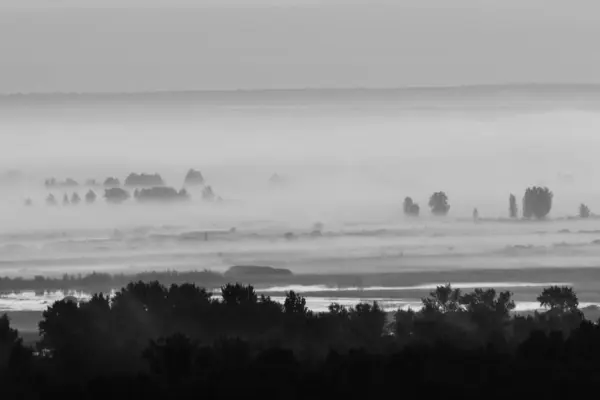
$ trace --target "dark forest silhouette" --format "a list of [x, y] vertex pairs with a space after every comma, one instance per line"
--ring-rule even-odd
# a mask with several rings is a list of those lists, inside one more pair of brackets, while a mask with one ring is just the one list
[[399, 384], [404, 394], [426, 390], [433, 395], [454, 389], [467, 396], [495, 388], [487, 397], [534, 389], [537, 395], [553, 395], [553, 384], [539, 385], [551, 370], [569, 394], [595, 386], [600, 368], [600, 329], [597, 324], [585, 320], [578, 307], [577, 296], [570, 287], [550, 287], [543, 290], [537, 300], [549, 310], [526, 317], [509, 315], [514, 306], [511, 292], [497, 292], [493, 289], [478, 289], [465, 293], [448, 285], [438, 287], [422, 300], [422, 311], [398, 310], [390, 320], [377, 304], [360, 303], [351, 308], [332, 303], [326, 313], [314, 313], [307, 309], [305, 299], [298, 293], [288, 291], [283, 305], [257, 293], [252, 286], [237, 283], [223, 285], [217, 299], [201, 287], [187, 283], [164, 286], [155, 281], [130, 283], [111, 298], [99, 293], [86, 302], [78, 303], [70, 298], [55, 302], [45, 311], [39, 324], [40, 340], [34, 349], [26, 347], [5, 316], [0, 319], [0, 378], [4, 395], [30, 397], [61, 393], [80, 398], [170, 398], [201, 393], [214, 399], [263, 394], [270, 397], [312, 398], [367, 397], [380, 396]]

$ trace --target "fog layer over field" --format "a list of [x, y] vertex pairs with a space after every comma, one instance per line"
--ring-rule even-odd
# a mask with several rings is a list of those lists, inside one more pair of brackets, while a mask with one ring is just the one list
[[[600, 264], [600, 222], [568, 220], [582, 201], [594, 211], [600, 209], [600, 191], [594, 186], [599, 170], [600, 92], [532, 93], [514, 90], [507, 93], [490, 90], [463, 93], [422, 91], [406, 92], [272, 92], [149, 96], [5, 98], [0, 101], [0, 167], [22, 172], [1, 178], [0, 217], [0, 275], [25, 276], [96, 272], [130, 272], [171, 269], [223, 271], [234, 264], [257, 264], [288, 268], [296, 274], [352, 274], [415, 271], [551, 267], [594, 267]], [[105, 204], [102, 188], [93, 188], [100, 196], [96, 204], [60, 207], [61, 196], [75, 192], [84, 197], [87, 187], [48, 190], [42, 183], [48, 178], [102, 181], [110, 175], [123, 180], [131, 172], [160, 173], [168, 185], [180, 190], [187, 169], [198, 168], [223, 203], [203, 203], [200, 188], [189, 188], [193, 200], [184, 204], [142, 206], [131, 200], [121, 205]], [[525, 223], [500, 220], [508, 215], [508, 194], [513, 193], [520, 199], [526, 186], [547, 185], [555, 192], [551, 221]], [[448, 194], [451, 208], [447, 218], [430, 217], [427, 205], [429, 194], [442, 190]], [[408, 195], [421, 205], [421, 218], [411, 220], [402, 214], [402, 200]], [[43, 199], [54, 192], [60, 206], [46, 207]], [[470, 217], [475, 206], [483, 220], [475, 224]], [[284, 180], [278, 185], [268, 183], [274, 172]], [[316, 222], [324, 224], [320, 235], [313, 233]], [[27, 196], [33, 200], [32, 208], [22, 205]], [[541, 275], [536, 282], [549, 282]]]

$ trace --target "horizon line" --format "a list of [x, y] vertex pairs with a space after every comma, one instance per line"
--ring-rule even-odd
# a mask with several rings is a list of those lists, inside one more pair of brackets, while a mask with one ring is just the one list
[[262, 88], [212, 89], [191, 89], [187, 90], [169, 89], [130, 91], [87, 91], [79, 92], [75, 91], [21, 92], [0, 92], [0, 98], [29, 97], [56, 96], [70, 96], [74, 97], [95, 96], [125, 96], [148, 95], [189, 94], [221, 94], [244, 93], [313, 92], [339, 92], [362, 91], [383, 91], [390, 92], [395, 91], [456, 90], [519, 88], [556, 88], [575, 87], [600, 89], [600, 83], [555, 83], [532, 82], [528, 83], [497, 83], [442, 85], [412, 85], [388, 87], [294, 87], [272, 88]]

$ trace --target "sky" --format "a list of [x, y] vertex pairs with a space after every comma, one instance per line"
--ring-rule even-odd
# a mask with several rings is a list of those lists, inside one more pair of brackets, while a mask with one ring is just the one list
[[596, 38], [600, 37], [600, 4], [590, 0], [561, 1], [557, 0], [284, 0], [120, 0], [0, 0], [0, 93], [63, 92], [139, 92], [152, 91], [429, 86], [518, 83], [600, 83], [600, 52], [596, 51]]

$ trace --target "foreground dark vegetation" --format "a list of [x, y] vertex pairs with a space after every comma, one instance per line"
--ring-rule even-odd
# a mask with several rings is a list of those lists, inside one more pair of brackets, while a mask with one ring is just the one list
[[360, 303], [350, 309], [333, 303], [325, 314], [309, 312], [303, 296], [289, 291], [283, 304], [257, 294], [251, 285], [227, 284], [221, 287], [221, 295], [215, 298], [205, 289], [189, 283], [164, 286], [155, 281], [130, 283], [110, 298], [102, 294], [95, 294], [90, 301], [79, 303], [67, 298], [56, 302], [45, 311], [39, 326], [40, 340], [33, 349], [25, 346], [7, 317], [0, 319], [0, 381], [4, 398], [40, 398], [58, 394], [87, 398], [175, 398], [183, 396], [218, 398], [259, 395], [275, 398], [325, 398], [382, 396], [389, 392], [441, 394], [453, 389], [467, 396], [485, 392], [487, 398], [531, 391], [548, 397], [594, 388], [600, 380], [600, 326], [583, 318], [576, 293], [569, 287], [550, 287], [543, 290], [537, 299], [547, 311], [526, 317], [510, 315], [515, 306], [510, 293], [479, 289], [464, 293], [447, 285], [439, 287], [422, 300], [423, 307], [419, 312], [398, 310], [391, 321], [377, 304]]

